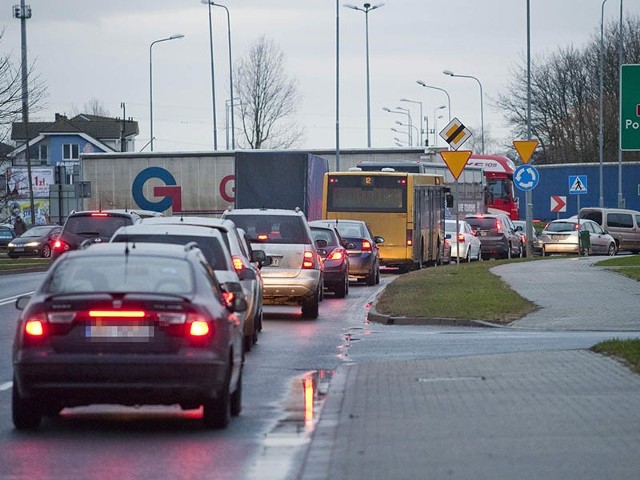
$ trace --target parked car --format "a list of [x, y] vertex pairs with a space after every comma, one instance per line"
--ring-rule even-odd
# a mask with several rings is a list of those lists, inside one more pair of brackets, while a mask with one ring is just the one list
[[60, 225], [38, 225], [27, 230], [26, 232], [10, 241], [7, 246], [7, 255], [11, 258], [16, 258], [22, 256], [38, 256], [43, 258], [47, 258], [51, 257], [52, 247], [54, 240], [59, 234], [62, 229]]
[[334, 225], [321, 221], [309, 222], [312, 235], [316, 245], [319, 254], [323, 261], [324, 277], [324, 287], [334, 292], [337, 298], [343, 298], [349, 293], [349, 259], [347, 248], [356, 245], [344, 241]]
[[144, 405], [149, 404], [178, 404], [184, 409], [203, 408], [203, 421], [206, 427], [225, 428], [232, 415], [239, 415], [241, 408], [243, 356], [241, 326], [236, 314], [247, 308], [243, 298], [226, 296], [201, 251], [193, 246], [142, 244], [111, 243], [70, 252], [55, 262], [33, 295], [17, 298], [16, 307], [21, 310], [13, 347], [12, 417], [15, 427], [20, 430], [38, 428], [43, 415], [56, 416], [63, 408], [94, 404]]
[[13, 228], [8, 226], [0, 225], [0, 248], [6, 248], [11, 241], [15, 238], [15, 234]]
[[523, 257], [522, 241], [509, 217], [505, 214], [467, 214], [465, 220], [471, 227], [481, 242], [481, 259]]
[[135, 213], [130, 211], [126, 212], [122, 211], [81, 211], [70, 213], [53, 245], [51, 257], [53, 261], [69, 251], [78, 249], [82, 245], [94, 243], [108, 242], [115, 231], [121, 227], [135, 224], [140, 222], [140, 217]]
[[322, 222], [335, 225], [338, 231], [344, 240], [352, 244], [347, 250], [348, 252], [350, 264], [350, 276], [354, 277], [358, 280], [364, 280], [367, 285], [374, 285], [379, 283], [380, 279], [380, 256], [378, 244], [384, 242], [383, 237], [375, 236], [370, 228], [364, 221], [356, 220], [322, 220]]
[[[590, 220], [579, 220], [580, 226], [578, 226], [578, 219], [559, 219], [547, 223], [540, 235], [540, 239], [543, 243], [542, 248], [542, 256], [554, 253], [566, 253], [594, 255], [607, 255], [611, 256], [616, 255], [617, 251], [615, 239], [609, 234], [599, 225], [595, 222]], [[589, 243], [585, 246], [585, 240]]]
[[578, 216], [582, 219], [587, 219], [595, 221], [615, 239], [618, 250], [627, 250], [633, 253], [640, 253], [640, 212], [627, 209], [589, 207], [580, 209]]
[[520, 236], [522, 248], [522, 255], [526, 257], [527, 243], [526, 221], [522, 220], [511, 220], [515, 228], [516, 233]]
[[261, 273], [262, 266], [267, 262], [267, 258], [263, 250], [253, 250], [245, 235], [231, 220], [225, 219], [190, 216], [176, 216], [166, 217], [160, 216], [152, 218], [143, 218], [142, 225], [159, 225], [164, 224], [197, 226], [215, 229], [220, 232], [232, 257], [232, 262], [244, 291], [248, 306], [245, 315], [244, 329], [245, 341], [245, 350], [249, 351], [258, 340], [258, 332], [262, 330], [263, 312], [263, 281]]
[[481, 241], [474, 235], [470, 225], [465, 220], [458, 220], [459, 229], [456, 231], [456, 220], [445, 220], [445, 231], [446, 237], [451, 243], [451, 256], [462, 261], [469, 262], [473, 260], [480, 260], [481, 256]]
[[282, 209], [227, 209], [221, 217], [233, 221], [237, 227], [243, 229], [251, 240], [252, 248], [265, 251], [266, 255], [271, 258], [270, 264], [263, 267], [262, 274], [264, 284], [263, 291], [263, 301], [267, 304], [300, 305], [303, 318], [316, 319], [319, 313], [319, 304], [323, 295], [323, 269], [322, 262], [316, 250], [308, 223], [302, 211]]

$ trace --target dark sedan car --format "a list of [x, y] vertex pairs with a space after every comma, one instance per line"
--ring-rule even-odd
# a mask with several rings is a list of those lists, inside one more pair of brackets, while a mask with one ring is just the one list
[[377, 244], [385, 242], [383, 238], [378, 236], [374, 236], [370, 228], [365, 222], [357, 220], [322, 220], [320, 221], [309, 222], [311, 226], [317, 223], [324, 224], [331, 224], [335, 226], [343, 239], [351, 244], [348, 249], [350, 265], [350, 276], [354, 277], [359, 280], [364, 280], [367, 285], [374, 285], [379, 283], [380, 279], [380, 259], [379, 250]]
[[15, 234], [12, 228], [7, 226], [1, 225], [0, 226], [0, 248], [6, 248], [9, 242], [14, 238], [15, 238]]
[[13, 366], [12, 413], [14, 426], [19, 430], [38, 428], [43, 415], [55, 416], [64, 408], [91, 404], [164, 405], [178, 404], [184, 409], [202, 409], [203, 423], [210, 428], [225, 428], [232, 415], [238, 415], [241, 409], [243, 352], [242, 345], [242, 327], [235, 312], [246, 309], [244, 298], [225, 295], [200, 249], [182, 245], [110, 243], [70, 252], [57, 260], [33, 295], [20, 297], [15, 306], [21, 310], [13, 346]]
[[346, 246], [356, 247], [353, 243], [349, 243], [344, 241], [333, 224], [317, 222], [310, 222], [311, 232], [317, 248], [318, 253], [322, 259], [324, 267], [324, 287], [334, 292], [337, 298], [343, 298], [349, 293], [349, 258]]
[[62, 229], [60, 225], [42, 225], [38, 226], [34, 226], [18, 237], [14, 238], [7, 246], [7, 255], [11, 258], [16, 258], [20, 256], [39, 256], [43, 258], [49, 258], [51, 255], [53, 242]]

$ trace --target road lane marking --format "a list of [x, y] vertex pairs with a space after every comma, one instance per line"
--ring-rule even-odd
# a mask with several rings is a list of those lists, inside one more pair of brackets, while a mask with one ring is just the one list
[[0, 384], [0, 391], [3, 391], [8, 390], [12, 388], [12, 382], [5, 382], [7, 383]]
[[26, 293], [0, 299], [0, 306], [15, 302], [16, 299], [22, 296], [26, 295], [30, 295], [34, 293], [34, 291], [31, 291]]

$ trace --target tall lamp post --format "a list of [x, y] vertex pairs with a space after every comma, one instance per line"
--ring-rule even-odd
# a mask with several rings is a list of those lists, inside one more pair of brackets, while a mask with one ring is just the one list
[[440, 106], [436, 107], [434, 110], [433, 116], [434, 130], [434, 146], [437, 146], [438, 137], [437, 126], [437, 120], [438, 118], [442, 118], [442, 116], [438, 117], [437, 115], [437, 111], [446, 108], [445, 104]]
[[444, 70], [443, 72], [444, 74], [452, 77], [469, 78], [474, 80], [478, 83], [480, 90], [480, 103], [481, 125], [481, 147], [483, 156], [485, 152], [484, 145], [484, 129], [483, 106], [483, 91], [481, 82], [477, 78], [473, 76], [467, 75], [454, 74], [451, 70]]
[[201, 0], [201, 3], [207, 4], [208, 8], [209, 35], [210, 45], [210, 61], [211, 83], [212, 109], [213, 135], [213, 146], [214, 150], [217, 150], [217, 127], [216, 108], [215, 85], [214, 43], [213, 34], [213, 29], [211, 11], [211, 3], [207, 0]]
[[[383, 110], [389, 113], [394, 113], [406, 115], [408, 117], [408, 121], [411, 126], [411, 119], [410, 114], [406, 111], [402, 111], [401, 109], [397, 110], [393, 110], [388, 107], [383, 107]], [[412, 137], [411, 130], [409, 127], [409, 146], [412, 146]], [[406, 110], [408, 109], [403, 109]]]
[[408, 118], [408, 126], [409, 130], [411, 133], [411, 146], [413, 146], [413, 135], [412, 130], [413, 126], [413, 122], [411, 114], [411, 111], [412, 110], [398, 106], [394, 108], [398, 109], [397, 110], [405, 112]]
[[[425, 146], [425, 142], [423, 140], [423, 132], [424, 134], [423, 125], [424, 120], [423, 113], [422, 103], [421, 101], [417, 101], [404, 98], [403, 98], [399, 101], [412, 103], [419, 104], [420, 117], [420, 121], [419, 138], [420, 144], [421, 146]], [[428, 137], [428, 131], [427, 133], [427, 139]]]
[[442, 91], [446, 95], [448, 103], [448, 116], [449, 122], [451, 119], [451, 101], [449, 93], [444, 89], [436, 86], [428, 85], [423, 81], [421, 80], [417, 80], [416, 83], [426, 88], [435, 89], [435, 90]]
[[[235, 136], [234, 113], [234, 101], [233, 78], [232, 53], [231, 42], [231, 33], [230, 14], [228, 8], [224, 5], [208, 0], [201, 0], [201, 4], [207, 4], [211, 6], [215, 6], [225, 9], [227, 21], [228, 41], [229, 73], [229, 80], [231, 111], [231, 150], [235, 149]], [[209, 17], [210, 23], [211, 21], [211, 17]], [[213, 49], [213, 43], [211, 43], [212, 47]], [[212, 31], [210, 27], [210, 32]], [[215, 109], [215, 102], [214, 107]]]
[[367, 106], [367, 144], [370, 149], [371, 146], [371, 123], [370, 100], [370, 79], [369, 56], [369, 38], [368, 15], [369, 12], [378, 8], [382, 7], [384, 3], [373, 5], [367, 2], [363, 4], [363, 7], [349, 4], [344, 4], [345, 7], [365, 13], [365, 31], [366, 53], [366, 84]]
[[603, 188], [603, 155], [604, 157], [603, 145], [604, 141], [603, 136], [604, 123], [603, 114], [603, 99], [604, 65], [604, 48], [603, 44], [604, 26], [604, 8], [607, 0], [603, 0], [601, 7], [600, 37], [599, 54], [599, 133], [598, 137], [599, 149], [599, 207], [604, 207]]
[[162, 42], [183, 38], [185, 36], [182, 34], [175, 34], [168, 37], [156, 40], [151, 43], [149, 47], [149, 97], [150, 119], [150, 150], [153, 151], [154, 145], [153, 122], [153, 85], [152, 78], [153, 74], [152, 61], [152, 49], [155, 44]]

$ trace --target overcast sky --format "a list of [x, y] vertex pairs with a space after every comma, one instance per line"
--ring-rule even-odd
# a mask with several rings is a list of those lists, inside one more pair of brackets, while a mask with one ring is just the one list
[[[27, 21], [28, 61], [36, 61], [36, 72], [49, 88], [45, 108], [30, 115], [31, 120], [53, 120], [55, 113], [78, 111], [93, 98], [98, 98], [113, 116], [122, 116], [121, 102], [126, 104], [126, 116], [138, 121], [140, 129], [136, 147], [139, 151], [149, 140], [149, 47], [152, 41], [180, 33], [186, 37], [153, 46], [153, 98], [155, 151], [200, 151], [213, 149], [208, 7], [197, 0], [29, 0], [33, 17]], [[446, 77], [441, 71], [448, 69], [457, 74], [474, 76], [481, 82], [484, 94], [484, 134], [511, 140], [501, 116], [490, 102], [510, 83], [512, 67], [526, 55], [526, 0], [385, 0], [383, 7], [369, 12], [372, 147], [392, 147], [396, 136], [406, 141], [408, 135], [391, 131], [392, 127], [403, 130], [395, 121], [408, 122], [405, 115], [384, 112], [382, 107], [410, 107], [413, 123], [418, 126], [420, 104], [400, 102], [401, 97], [419, 102], [433, 129], [434, 109], [447, 103], [444, 93], [418, 86], [416, 80], [445, 89], [451, 97], [452, 116], [461, 119], [476, 135], [480, 134], [480, 90], [474, 79]], [[262, 34], [276, 42], [286, 55], [286, 71], [298, 80], [302, 99], [296, 119], [306, 129], [302, 147], [335, 149], [336, 0], [226, 0], [231, 16], [232, 53], [235, 60], [245, 55], [249, 46]], [[339, 3], [340, 29], [340, 148], [367, 147], [365, 40], [365, 14], [344, 7]], [[571, 45], [581, 47], [593, 36], [599, 37], [602, 0], [531, 0], [531, 48], [533, 57]], [[218, 149], [225, 149], [225, 100], [229, 98], [226, 14], [221, 7], [212, 8], [215, 52]], [[20, 20], [12, 18], [12, 8], [7, 1], [0, 12], [0, 23], [5, 29], [1, 52], [11, 52], [18, 62], [20, 54]], [[617, 21], [620, 2], [613, 0], [605, 4], [605, 22]], [[640, 1], [624, 1], [625, 14], [640, 15]], [[449, 112], [439, 109], [438, 131], [444, 126]]]

